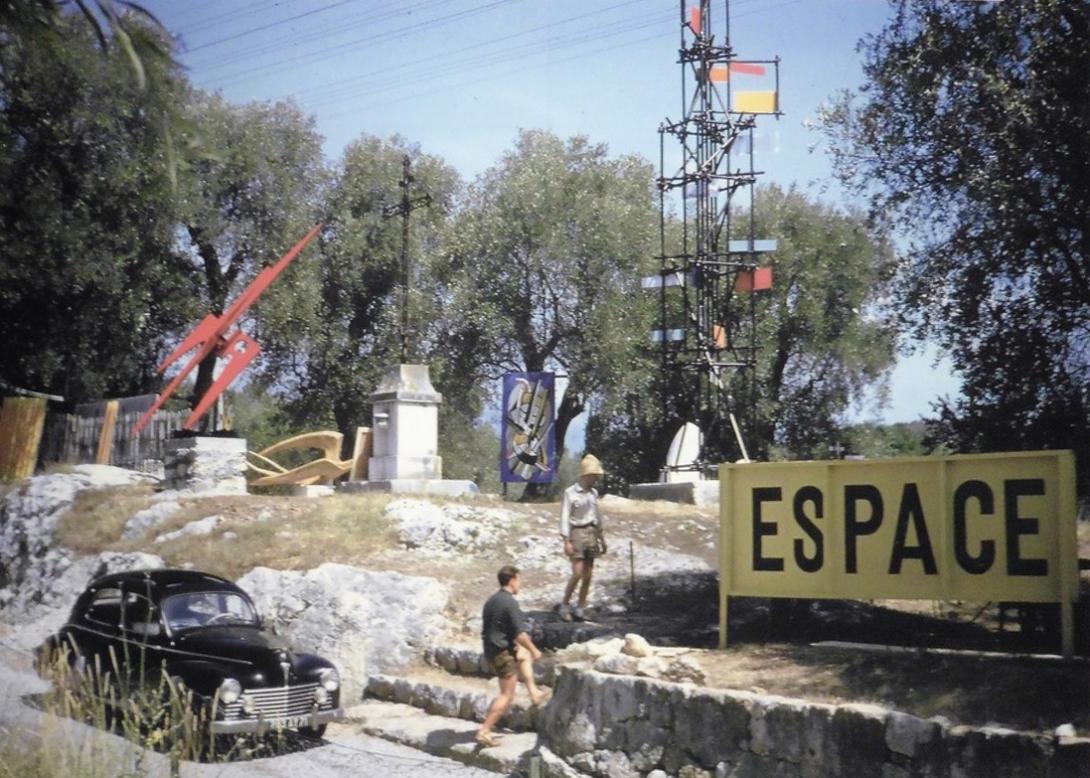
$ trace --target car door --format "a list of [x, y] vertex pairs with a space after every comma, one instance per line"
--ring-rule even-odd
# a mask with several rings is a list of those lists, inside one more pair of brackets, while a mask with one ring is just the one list
[[164, 632], [159, 616], [159, 610], [145, 594], [124, 587], [122, 591], [120, 622], [120, 638], [127, 677], [133, 684], [150, 683], [154, 685], [160, 681], [160, 671], [163, 661], [162, 645], [164, 638]]
[[120, 628], [123, 594], [119, 587], [109, 586], [96, 590], [85, 600], [82, 610], [73, 621], [69, 633], [82, 664], [101, 678], [107, 676], [116, 679], [122, 667], [121, 661], [123, 656], [121, 649]]

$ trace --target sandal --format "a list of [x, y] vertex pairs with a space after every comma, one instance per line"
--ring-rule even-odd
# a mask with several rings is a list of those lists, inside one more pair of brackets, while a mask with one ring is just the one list
[[478, 732], [475, 736], [475, 742], [486, 748], [493, 748], [499, 746], [499, 741], [492, 733], [484, 732]]

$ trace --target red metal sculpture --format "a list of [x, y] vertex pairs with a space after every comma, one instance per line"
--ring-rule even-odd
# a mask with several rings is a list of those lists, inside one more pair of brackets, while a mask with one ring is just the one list
[[301, 252], [321, 228], [320, 224], [314, 226], [305, 236], [273, 265], [264, 268], [228, 309], [222, 315], [208, 314], [200, 323], [156, 369], [163, 374], [171, 365], [193, 349], [198, 350], [173, 379], [133, 429], [132, 436], [136, 436], [151, 419], [155, 413], [194, 369], [213, 352], [228, 361], [220, 375], [200, 400], [183, 425], [183, 429], [193, 429], [195, 425], [235, 379], [260, 352], [260, 346], [253, 338], [240, 329], [228, 334], [228, 330], [238, 322], [241, 317], [276, 278]]

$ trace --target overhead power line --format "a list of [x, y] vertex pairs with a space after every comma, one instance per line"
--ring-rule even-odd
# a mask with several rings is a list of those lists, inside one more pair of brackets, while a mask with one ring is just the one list
[[[485, 55], [460, 61], [448, 61], [443, 69], [444, 79], [449, 80], [464, 73], [511, 62], [527, 63], [535, 55], [573, 48], [586, 43], [598, 43], [604, 39], [659, 26], [675, 14], [669, 12], [667, 16], [660, 15], [633, 20], [625, 24], [612, 24], [605, 32], [587, 31], [577, 35], [558, 35], [529, 45], [519, 44], [489, 52]], [[432, 72], [430, 67], [417, 68], [420, 63], [414, 62], [403, 67], [414, 69], [397, 77], [387, 76], [347, 88], [323, 93], [309, 91], [301, 97], [306, 105], [313, 108], [351, 98], [388, 92], [418, 83], [422, 76]]]
[[390, 30], [382, 31], [350, 41], [285, 59], [281, 59], [273, 66], [259, 65], [224, 76], [224, 81], [220, 86], [231, 86], [251, 75], [260, 74], [265, 75], [294, 67], [302, 63], [327, 58], [335, 54], [353, 49], [368, 43], [385, 42], [410, 36], [430, 29], [477, 16], [500, 6], [521, 0], [492, 0], [480, 6], [444, 15], [422, 22], [417, 22]]
[[[550, 67], [566, 64], [593, 56], [634, 46], [655, 40], [672, 39], [677, 36], [674, 30], [659, 32], [633, 40], [621, 42], [615, 45], [601, 48], [553, 61], [548, 63]], [[426, 95], [448, 90], [450, 85], [437, 85], [430, 89], [423, 90], [389, 100], [382, 100], [365, 104], [374, 107], [386, 107], [417, 99]], [[459, 81], [459, 86], [470, 86], [497, 80], [503, 78], [509, 77], [508, 72], [492, 74], [468, 81]], [[324, 118], [333, 119], [357, 112], [361, 106], [357, 104], [350, 109], [334, 113]]]
[[[333, 88], [346, 86], [353, 83], [359, 83], [367, 79], [405, 69], [411, 66], [420, 66], [438, 61], [451, 62], [451, 58], [455, 56], [495, 45], [495, 40], [489, 38], [482, 41], [454, 50], [439, 52], [423, 58], [414, 57], [410, 63], [398, 63], [328, 83], [308, 92], [308, 96], [313, 96]], [[541, 25], [504, 36], [505, 41], [510, 41], [586, 19], [607, 12], [639, 3], [647, 2], [650, 0], [627, 0], [600, 9]]]
[[353, 2], [353, 0], [339, 0], [333, 3], [292, 16], [284, 19], [220, 38], [189, 49], [190, 53], [239, 39], [275, 27], [328, 11], [334, 8]]
[[[443, 73], [446, 80], [484, 67], [512, 62], [529, 63], [530, 58], [538, 54], [553, 52], [660, 25], [670, 21], [676, 12], [671, 10], [651, 16], [642, 14], [611, 21], [600, 29], [586, 30], [576, 35], [566, 33], [539, 40], [529, 45], [519, 44], [500, 49], [495, 49], [482, 56], [458, 60], [455, 55], [495, 44], [491, 39], [478, 44], [387, 67], [311, 89], [299, 97], [308, 107], [315, 108], [349, 99], [392, 91], [416, 83], [433, 72], [430, 63], [440, 59], [444, 62]], [[511, 40], [564, 23], [554, 22], [507, 36], [505, 40]], [[789, 0], [781, 5], [753, 10], [736, 16], [740, 18], [774, 8], [795, 3], [801, 0]], [[608, 7], [615, 8], [631, 5], [641, 0], [631, 0]], [[568, 18], [565, 22], [581, 20], [597, 12]], [[756, 0], [743, 0], [735, 5], [743, 5]], [[633, 44], [626, 42], [616, 48], [621, 48]], [[557, 60], [551, 60], [549, 66], [558, 64]], [[655, 36], [639, 40], [654, 40]]]
[[233, 64], [248, 62], [262, 54], [275, 53], [279, 55], [288, 49], [293, 49], [316, 40], [327, 40], [331, 37], [397, 17], [417, 13], [438, 5], [450, 4], [451, 0], [424, 0], [413, 5], [406, 5], [400, 1], [383, 5], [369, 4], [364, 14], [339, 17], [330, 23], [302, 32], [293, 30], [273, 38], [265, 38], [248, 47], [234, 48], [219, 58], [199, 65], [202, 70], [215, 70]]
[[198, 22], [180, 32], [181, 35], [190, 34], [232, 21], [252, 14], [254, 10], [263, 6], [272, 7], [283, 5], [292, 0], [280, 0], [273, 2], [266, 0], [258, 0], [244, 6], [212, 16], [203, 18]]

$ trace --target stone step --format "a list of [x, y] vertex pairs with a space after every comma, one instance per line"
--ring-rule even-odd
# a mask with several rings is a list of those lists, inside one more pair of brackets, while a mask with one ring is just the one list
[[[424, 662], [432, 667], [439, 668], [453, 675], [490, 679], [494, 677], [481, 649], [475, 647], [446, 645], [430, 647], [424, 653]], [[551, 654], [545, 652], [543, 657], [534, 664], [535, 679], [539, 685], [551, 685], [556, 676], [555, 661]]]
[[[363, 691], [364, 698], [412, 706], [431, 714], [473, 722], [482, 722], [493, 699], [499, 691], [495, 680], [472, 676], [453, 675], [445, 671], [430, 667], [414, 668], [403, 676], [375, 675], [369, 677]], [[532, 706], [524, 687], [520, 682], [514, 703], [501, 722], [501, 726], [521, 732], [535, 732], [540, 709]]]
[[538, 739], [537, 733], [498, 733], [499, 745], [494, 748], [485, 748], [476, 743], [474, 739], [478, 727], [476, 723], [459, 718], [430, 714], [410, 705], [374, 700], [368, 700], [346, 710], [347, 721], [367, 734], [402, 744], [438, 756], [450, 758], [466, 764], [510, 776], [529, 776], [530, 758], [535, 755]]

